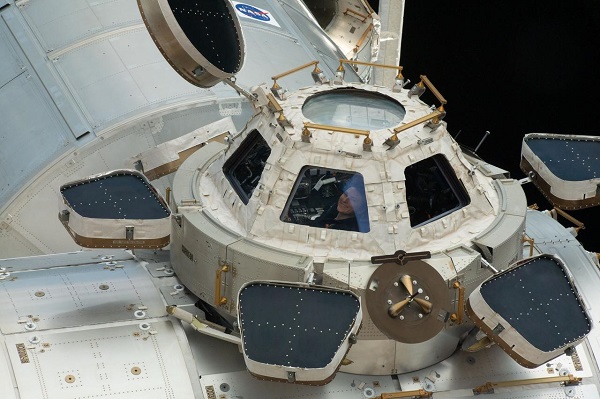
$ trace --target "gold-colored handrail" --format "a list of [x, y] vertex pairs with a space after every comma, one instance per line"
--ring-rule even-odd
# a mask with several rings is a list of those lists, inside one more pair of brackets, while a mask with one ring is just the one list
[[370, 15], [365, 15], [358, 12], [349, 8], [347, 8], [346, 11], [343, 12], [344, 15], [347, 15], [352, 14], [361, 18], [362, 18], [362, 22], [365, 22], [369, 16]]
[[271, 79], [275, 81], [281, 78], [299, 71], [313, 65], [314, 65], [316, 68], [319, 63], [319, 61], [312, 61], [292, 69], [279, 74], [271, 77]]
[[535, 240], [525, 235], [522, 240], [523, 240], [524, 243], [528, 243], [530, 247], [529, 257], [532, 257], [533, 255]]
[[424, 82], [427, 87], [428, 87], [438, 100], [443, 105], [447, 104], [447, 101], [441, 94], [433, 84], [429, 80], [426, 75], [420, 75], [421, 81], [422, 82]]
[[575, 229], [576, 233], [580, 231], [578, 230], [585, 229], [585, 226], [583, 222], [582, 222], [570, 215], [560, 208], [554, 207], [553, 209], [560, 215], [569, 221], [577, 226]]
[[269, 102], [269, 106], [276, 112], [283, 112], [283, 109], [279, 103], [275, 98], [273, 94], [269, 93], [266, 95]]
[[222, 274], [227, 272], [230, 270], [229, 269], [228, 265], [222, 265], [216, 272], [216, 276], [215, 297], [215, 305], [218, 306], [223, 305], [227, 303], [227, 298], [221, 295], [222, 275]]
[[408, 123], [393, 129], [396, 135], [397, 134], [403, 131], [425, 122], [426, 122], [442, 115], [443, 112], [439, 111], [440, 110], [436, 110], [432, 112], [432, 113], [425, 116], [412, 121]]
[[421, 398], [423, 399], [432, 397], [432, 393], [427, 391], [423, 389], [407, 391], [402, 392], [382, 393], [379, 397], [379, 399], [389, 399], [410, 398]]
[[575, 385], [581, 383], [582, 379], [583, 378], [575, 377], [571, 374], [567, 376], [548, 377], [529, 379], [516, 380], [496, 382], [489, 382], [473, 389], [474, 394], [491, 393], [495, 387], [510, 387], [527, 385], [542, 384], [553, 383], [558, 382], [567, 385]]
[[379, 68], [396, 69], [398, 72], [396, 78], [398, 80], [403, 80], [404, 78], [402, 74], [403, 67], [401, 66], [389, 65], [355, 60], [339, 59], [340, 64], [337, 70], [339, 72], [344, 72], [343, 63], [355, 65], [369, 66]]
[[465, 288], [457, 281], [453, 283], [453, 288], [458, 290], [458, 294], [457, 313], [453, 313], [450, 318], [454, 322], [459, 325], [462, 323], [464, 310]]
[[370, 24], [368, 28], [365, 31], [357, 43], [353, 51], [357, 54], [358, 50], [368, 35], [372, 30], [373, 28], [373, 24]]
[[395, 69], [399, 71], [403, 71], [403, 66], [398, 66], [368, 62], [363, 61], [353, 60], [339, 59], [340, 65], [345, 64], [343, 63], [361, 65], [367, 66], [378, 67], [384, 68]]
[[304, 126], [305, 128], [321, 130], [326, 130], [357, 135], [369, 136], [371, 131], [367, 130], [356, 129], [327, 125], [320, 124], [316, 124], [309, 122], [304, 122]]

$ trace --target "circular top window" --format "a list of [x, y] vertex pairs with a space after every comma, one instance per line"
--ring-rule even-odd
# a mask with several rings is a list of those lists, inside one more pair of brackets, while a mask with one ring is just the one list
[[351, 88], [349, 89], [338, 89], [319, 93], [308, 98], [302, 108], [303, 115], [315, 123], [341, 127], [368, 130], [376, 130], [398, 126], [406, 114], [405, 108], [400, 103], [388, 96], [374, 92]]

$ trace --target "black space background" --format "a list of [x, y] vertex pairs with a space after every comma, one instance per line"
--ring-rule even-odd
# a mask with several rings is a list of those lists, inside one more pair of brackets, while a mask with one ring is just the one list
[[[424, 73], [449, 102], [446, 107], [448, 128], [453, 135], [461, 131], [457, 141], [474, 148], [487, 129], [492, 133], [477, 152], [483, 159], [511, 172], [511, 176], [518, 179], [525, 176], [519, 168], [521, 141], [524, 134], [534, 132], [569, 134], [600, 135], [599, 121], [600, 109], [600, 80], [598, 76], [598, 60], [600, 53], [600, 0], [558, 1], [554, 0], [492, 1], [437, 1], [407, 0], [406, 4], [401, 50], [401, 63], [405, 77], [415, 84]], [[578, 237], [588, 250], [600, 251], [600, 208], [570, 212], [586, 224], [586, 229], [581, 231]], [[532, 185], [526, 185], [528, 203], [537, 203], [542, 210], [551, 207]], [[430, 93], [421, 98], [429, 104], [437, 103]]]

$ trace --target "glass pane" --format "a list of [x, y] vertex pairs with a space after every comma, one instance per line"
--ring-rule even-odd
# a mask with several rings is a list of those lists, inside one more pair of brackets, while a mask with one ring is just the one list
[[351, 88], [349, 89], [337, 89], [317, 94], [307, 99], [302, 108], [303, 115], [315, 123], [343, 127], [367, 130], [375, 130], [398, 126], [405, 116], [405, 110], [402, 105], [390, 97], [377, 93]]
[[281, 216], [281, 220], [285, 222], [332, 229], [365, 232], [370, 230], [368, 218], [368, 212], [363, 178], [362, 174], [310, 166], [306, 166], [302, 170], [295, 184], [284, 211]]
[[251, 195], [258, 183], [265, 166], [266, 161], [271, 153], [271, 149], [257, 130], [254, 130], [248, 135], [240, 146], [225, 163], [223, 167], [223, 172], [242, 201], [247, 204]]
[[438, 154], [407, 167], [405, 171], [407, 203], [409, 210], [411, 227], [423, 225], [446, 215], [469, 204], [470, 200], [466, 191], [459, 181], [447, 160], [443, 155]]

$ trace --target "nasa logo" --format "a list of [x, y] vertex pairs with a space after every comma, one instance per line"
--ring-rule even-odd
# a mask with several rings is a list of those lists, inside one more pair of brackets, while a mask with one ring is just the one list
[[271, 20], [267, 12], [247, 4], [240, 3], [235, 6], [237, 10], [246, 16], [254, 19], [267, 22]]
[[278, 27], [278, 28], [282, 27], [278, 24], [272, 13], [267, 10], [263, 9], [244, 3], [233, 1], [231, 2], [237, 14], [241, 18], [251, 19], [254, 21]]

